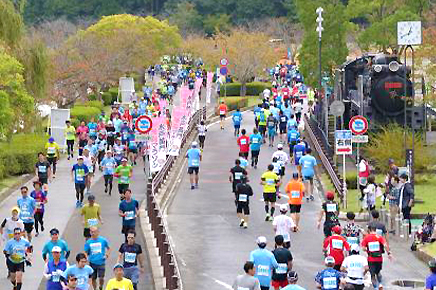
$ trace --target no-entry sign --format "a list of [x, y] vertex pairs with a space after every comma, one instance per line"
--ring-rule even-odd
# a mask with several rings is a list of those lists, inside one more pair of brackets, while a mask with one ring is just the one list
[[366, 118], [360, 115], [358, 115], [353, 117], [352, 117], [349, 123], [349, 128], [354, 134], [359, 135], [366, 133], [368, 128], [368, 122]]
[[138, 117], [135, 123], [135, 126], [139, 133], [145, 134], [152, 130], [152, 119], [149, 117], [145, 115], [141, 115], [143, 116]]

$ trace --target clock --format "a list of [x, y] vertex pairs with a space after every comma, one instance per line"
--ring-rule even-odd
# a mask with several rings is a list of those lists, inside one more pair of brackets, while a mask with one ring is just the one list
[[400, 45], [418, 45], [422, 44], [422, 38], [421, 21], [402, 21], [397, 23], [397, 44]]

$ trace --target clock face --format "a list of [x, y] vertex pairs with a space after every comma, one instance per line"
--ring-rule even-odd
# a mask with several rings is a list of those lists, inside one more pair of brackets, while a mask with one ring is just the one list
[[398, 45], [418, 45], [422, 43], [421, 21], [406, 21], [402, 22], [398, 22], [397, 25], [397, 41]]

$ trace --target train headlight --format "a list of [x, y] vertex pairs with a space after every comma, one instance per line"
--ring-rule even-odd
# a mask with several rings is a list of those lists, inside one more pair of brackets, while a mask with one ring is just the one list
[[389, 63], [389, 67], [388, 65], [390, 71], [393, 72], [397, 72], [399, 70], [400, 66], [400, 65], [397, 61], [393, 61]]
[[383, 69], [382, 65], [375, 65], [374, 64], [373, 69], [376, 73], [380, 73], [382, 70]]

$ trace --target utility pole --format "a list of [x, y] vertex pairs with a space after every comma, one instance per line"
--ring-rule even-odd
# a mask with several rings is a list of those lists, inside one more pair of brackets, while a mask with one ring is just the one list
[[[318, 53], [318, 57], [319, 65], [318, 69], [319, 77], [319, 91], [321, 94], [322, 86], [322, 73], [321, 56], [322, 34], [323, 29], [322, 24], [323, 20], [322, 15], [323, 11], [324, 11], [322, 7], [318, 7], [315, 12], [319, 15], [316, 19], [316, 21], [318, 25], [316, 29], [318, 33], [319, 46]], [[324, 117], [325, 117], [324, 121], [325, 125], [324, 132], [327, 138], [328, 136], [328, 105], [327, 96], [325, 92], [324, 95], [324, 105], [323, 103], [324, 111]]]

